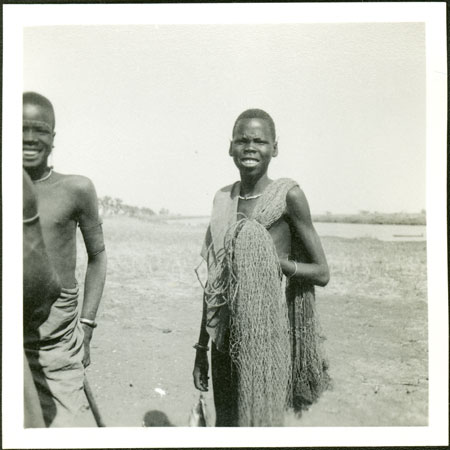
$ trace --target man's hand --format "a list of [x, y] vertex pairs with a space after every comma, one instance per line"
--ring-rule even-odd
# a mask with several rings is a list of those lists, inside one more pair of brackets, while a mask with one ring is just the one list
[[209, 365], [207, 352], [203, 350], [197, 350], [196, 355], [193, 373], [194, 384], [196, 388], [201, 391], [208, 391], [208, 378]]
[[93, 328], [85, 324], [81, 324], [84, 332], [84, 355], [82, 361], [83, 365], [85, 368], [89, 366], [91, 362], [90, 359], [90, 342], [92, 337], [93, 329]]

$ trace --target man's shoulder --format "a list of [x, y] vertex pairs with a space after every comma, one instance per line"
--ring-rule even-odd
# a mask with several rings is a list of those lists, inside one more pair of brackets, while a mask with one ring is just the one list
[[304, 192], [303, 191], [298, 184], [293, 186], [287, 191], [286, 196], [287, 201], [300, 201], [302, 200], [304, 196]]
[[291, 197], [294, 198], [299, 195], [299, 193], [303, 192], [299, 184], [296, 180], [289, 178], [283, 178], [278, 180], [279, 181], [285, 185], [286, 193], [287, 197]]
[[225, 186], [221, 188], [215, 193], [215, 197], [218, 197], [226, 195], [227, 196], [231, 195], [231, 194], [235, 188], [235, 187], [239, 182], [237, 181], [233, 183]]
[[293, 215], [298, 217], [307, 215], [308, 217], [310, 215], [308, 201], [304, 192], [298, 184], [296, 184], [289, 189], [286, 194], [286, 211], [289, 216]]
[[57, 172], [53, 172], [55, 178], [55, 182], [63, 184], [66, 188], [74, 191], [78, 193], [91, 191], [94, 187], [93, 182], [87, 177], [82, 175], [68, 174], [62, 174]]

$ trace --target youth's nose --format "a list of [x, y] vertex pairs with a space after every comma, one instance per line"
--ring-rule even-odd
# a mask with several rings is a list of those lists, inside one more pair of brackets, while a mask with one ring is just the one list
[[31, 128], [26, 128], [24, 129], [23, 130], [23, 140], [26, 141], [31, 142], [35, 142], [37, 138], [36, 139], [36, 135], [34, 132]]
[[256, 151], [253, 141], [249, 140], [251, 141], [246, 142], [245, 146], [244, 147], [244, 152], [252, 152]]

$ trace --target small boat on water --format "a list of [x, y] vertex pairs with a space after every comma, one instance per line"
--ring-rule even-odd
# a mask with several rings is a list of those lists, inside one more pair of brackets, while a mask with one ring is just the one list
[[393, 237], [398, 238], [419, 238], [423, 237], [423, 233], [419, 234], [393, 234]]

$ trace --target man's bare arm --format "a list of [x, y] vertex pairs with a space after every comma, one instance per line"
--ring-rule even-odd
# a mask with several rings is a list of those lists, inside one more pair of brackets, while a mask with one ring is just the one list
[[206, 347], [207, 348], [209, 340], [209, 335], [206, 328], [206, 316], [207, 312], [206, 303], [203, 299], [203, 305], [202, 318], [198, 342], [199, 346], [196, 350], [195, 360], [193, 374], [194, 384], [197, 389], [201, 391], [208, 391], [208, 379], [209, 365]]
[[52, 304], [59, 296], [61, 291], [61, 287], [59, 279], [49, 260], [45, 247], [40, 224], [37, 205], [37, 198], [31, 180], [24, 170], [23, 175], [23, 301], [25, 326], [37, 328], [43, 322], [47, 319]]
[[294, 187], [288, 193], [286, 198], [287, 206], [287, 212], [298, 235], [301, 240], [304, 247], [308, 254], [310, 262], [306, 263], [297, 261], [295, 262], [284, 259], [280, 261], [284, 275], [290, 276], [295, 273], [294, 277], [300, 280], [303, 280], [319, 286], [324, 286], [328, 283], [330, 275], [326, 257], [321, 244], [320, 239], [312, 223], [309, 206], [306, 198], [302, 190], [298, 187]]
[[[197, 346], [193, 372], [194, 386], [201, 391], [208, 391], [208, 379], [209, 365], [207, 352], [206, 348], [208, 347], [209, 339], [209, 335], [206, 328], [207, 312], [207, 305], [203, 297], [202, 316], [198, 341], [199, 346]], [[211, 242], [211, 234], [210, 227], [208, 227], [205, 238], [201, 254], [204, 259], [207, 260], [207, 252]]]
[[[106, 274], [107, 261], [104, 243], [102, 227], [98, 213], [98, 203], [95, 189], [91, 181], [83, 177], [78, 185], [79, 197], [79, 223], [88, 256], [87, 270], [86, 270], [84, 290], [84, 299], [81, 314], [81, 318], [95, 321], [96, 316], [103, 292]], [[83, 361], [85, 366], [90, 365], [90, 342], [92, 335], [93, 327], [83, 324], [83, 328], [85, 333], [85, 356]]]

